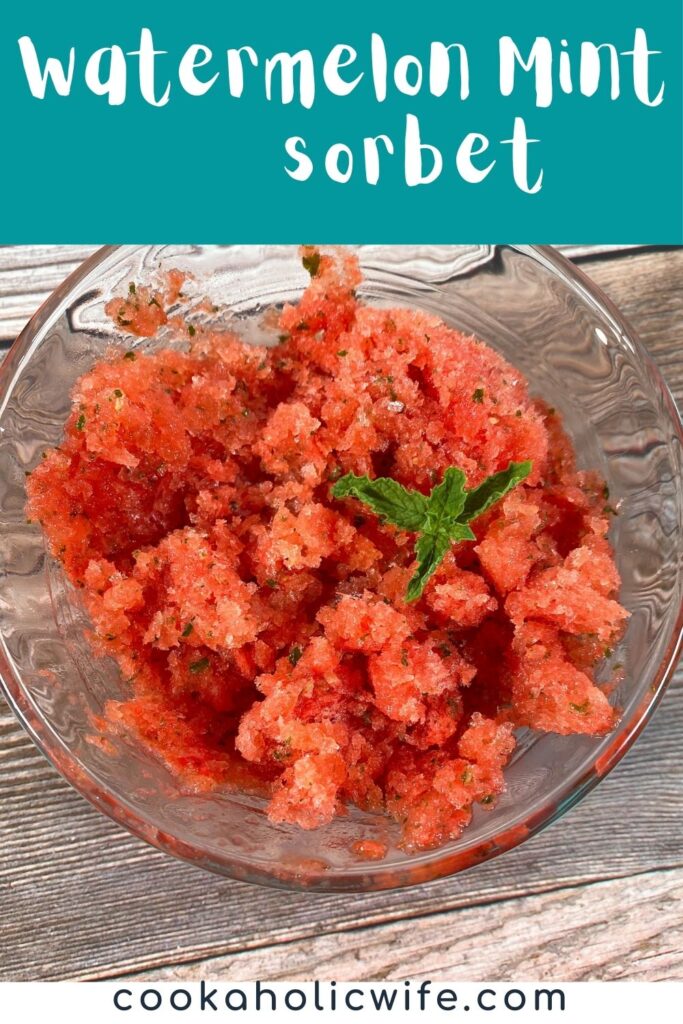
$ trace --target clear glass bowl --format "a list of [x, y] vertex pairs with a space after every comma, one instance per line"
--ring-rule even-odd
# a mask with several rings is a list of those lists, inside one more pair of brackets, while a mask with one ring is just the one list
[[[59, 441], [73, 383], [113, 343], [126, 344], [103, 312], [107, 300], [133, 280], [145, 281], [172, 267], [191, 271], [195, 279], [183, 303], [201, 317], [200, 300], [208, 295], [219, 310], [210, 316], [237, 329], [248, 342], [274, 335], [265, 312], [299, 296], [308, 278], [292, 246], [153, 246], [104, 248], [85, 263], [47, 301], [18, 338], [0, 373], [0, 673], [7, 698], [33, 739], [68, 781], [97, 807], [155, 846], [209, 869], [253, 882], [331, 890], [371, 890], [426, 881], [468, 867], [521, 842], [578, 801], [623, 755], [651, 715], [675, 666], [682, 631], [682, 539], [681, 425], [676, 408], [654, 364], [612, 305], [584, 275], [551, 249], [522, 246], [366, 246], [358, 248], [365, 276], [361, 296], [374, 305], [400, 304], [425, 309], [496, 347], [529, 378], [532, 390], [555, 406], [574, 440], [581, 464], [602, 471], [619, 510], [611, 535], [623, 581], [622, 601], [632, 613], [625, 638], [611, 660], [625, 664], [624, 680], [612, 697], [624, 712], [616, 732], [603, 738], [524, 734], [507, 773], [507, 791], [493, 811], [479, 810], [460, 839], [434, 851], [408, 855], [396, 848], [397, 830], [387, 819], [355, 811], [314, 833], [268, 822], [261, 801], [235, 793], [187, 794], [155, 758], [124, 737], [111, 746], [99, 744], [92, 721], [108, 698], [124, 692], [115, 665], [92, 657], [83, 631], [86, 620], [77, 594], [46, 554], [40, 530], [25, 520], [25, 477], [46, 447]], [[358, 862], [349, 848], [361, 836], [390, 844], [383, 862]]]

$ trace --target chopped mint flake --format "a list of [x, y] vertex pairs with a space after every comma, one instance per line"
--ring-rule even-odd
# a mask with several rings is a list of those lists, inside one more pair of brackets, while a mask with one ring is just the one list
[[208, 668], [210, 663], [208, 658], [204, 657], [195, 662], [189, 664], [189, 669], [191, 673], [196, 674], [201, 672]]

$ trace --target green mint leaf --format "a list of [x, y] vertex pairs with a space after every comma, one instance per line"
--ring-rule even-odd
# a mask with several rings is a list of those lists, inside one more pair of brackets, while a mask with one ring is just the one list
[[467, 523], [463, 522], [458, 522], [450, 526], [449, 534], [452, 542], [456, 543], [462, 541], [476, 541], [476, 535]]
[[409, 582], [406, 594], [406, 602], [412, 602], [418, 599], [422, 594], [425, 586], [440, 564], [451, 545], [451, 538], [447, 532], [420, 534], [415, 545], [415, 552], [418, 564], [417, 570]]
[[490, 476], [477, 487], [467, 493], [461, 518], [469, 522], [486, 512], [489, 508], [528, 476], [532, 468], [532, 461], [511, 462], [506, 469]]
[[454, 540], [474, 539], [474, 535], [466, 523], [459, 523], [457, 518], [461, 515], [466, 500], [465, 475], [461, 470], [455, 467], [449, 467], [445, 472], [441, 483], [433, 488], [427, 503], [427, 512], [422, 531], [416, 543], [415, 549], [418, 565], [416, 572], [409, 584], [406, 595], [406, 601], [411, 602], [420, 597], [426, 584], [438, 567]]
[[409, 604], [421, 597], [425, 586], [440, 564], [451, 546], [453, 542], [476, 539], [475, 535], [466, 523], [457, 523], [449, 522], [436, 532], [420, 534], [415, 545], [415, 552], [418, 563], [416, 571], [409, 583], [406, 593], [406, 600]]
[[355, 498], [363, 502], [386, 521], [402, 529], [412, 532], [419, 532], [423, 527], [427, 513], [428, 499], [418, 491], [410, 490], [391, 478], [378, 478], [372, 481], [366, 476], [360, 476], [350, 473], [338, 479], [331, 492], [335, 498]]
[[426, 523], [423, 529], [433, 533], [438, 533], [443, 529], [447, 531], [450, 525], [461, 515], [466, 501], [465, 480], [465, 474], [459, 469], [455, 467], [449, 467], [445, 471], [442, 482], [433, 488], [427, 502], [427, 516]]

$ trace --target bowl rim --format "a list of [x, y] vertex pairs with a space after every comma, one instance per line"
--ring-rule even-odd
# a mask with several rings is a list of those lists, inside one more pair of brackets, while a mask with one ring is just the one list
[[[119, 794], [112, 791], [89, 771], [52, 730], [26, 692], [6, 653], [0, 635], [0, 690], [13, 712], [40, 751], [74, 789], [100, 811], [145, 842], [177, 858], [228, 877], [277, 888], [302, 891], [363, 892], [399, 888], [444, 878], [490, 859], [543, 831], [589, 793], [621, 760], [649, 722], [673, 676], [683, 647], [683, 595], [667, 648], [661, 658], [650, 689], [632, 715], [626, 727], [613, 734], [609, 746], [578, 779], [560, 788], [558, 793], [522, 823], [466, 849], [449, 853], [448, 845], [419, 855], [400, 864], [382, 867], [382, 862], [368, 863], [355, 872], [348, 869], [316, 874], [296, 865], [268, 870], [235, 858], [206, 855], [195, 846], [151, 825]], [[658, 389], [672, 425], [679, 448], [683, 449], [683, 422], [676, 403], [659, 368], [629, 323], [598, 285], [575, 264], [550, 245], [511, 245], [504, 246], [531, 257], [568, 287], [579, 292], [583, 301], [630, 343]], [[140, 246], [110, 245], [101, 247], [76, 267], [39, 307], [12, 344], [0, 368], [0, 416], [4, 409], [4, 399], [18, 370], [23, 366], [24, 350], [57, 312], [64, 299], [97, 267], [119, 250], [136, 249]]]

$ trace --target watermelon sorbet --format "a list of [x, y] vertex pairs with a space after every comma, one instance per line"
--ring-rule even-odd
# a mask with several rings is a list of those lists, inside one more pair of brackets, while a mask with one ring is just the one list
[[[127, 732], [160, 758], [189, 791], [228, 786], [267, 796], [270, 819], [314, 830], [354, 806], [395, 819], [407, 850], [432, 848], [460, 836], [477, 804], [490, 809], [502, 790], [518, 727], [560, 734], [605, 734], [619, 717], [594, 673], [622, 632], [627, 614], [617, 600], [619, 579], [607, 536], [612, 510], [604, 483], [596, 473], [577, 470], [573, 448], [554, 410], [530, 396], [524, 377], [487, 345], [418, 310], [369, 308], [355, 297], [361, 277], [354, 255], [305, 247], [301, 252], [311, 280], [298, 305], [286, 305], [279, 317], [279, 344], [260, 347], [175, 316], [184, 279], [174, 272], [159, 291], [137, 282], [106, 308], [122, 332], [170, 342], [153, 350], [113, 350], [77, 382], [61, 446], [48, 451], [28, 480], [28, 515], [41, 523], [52, 554], [83, 594], [96, 654], [115, 658], [126, 684], [126, 697], [110, 701], [98, 728]], [[383, 852], [360, 838], [357, 855], [375, 858]]]

